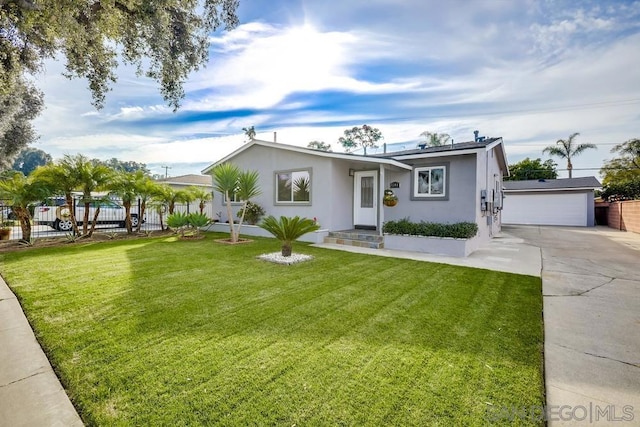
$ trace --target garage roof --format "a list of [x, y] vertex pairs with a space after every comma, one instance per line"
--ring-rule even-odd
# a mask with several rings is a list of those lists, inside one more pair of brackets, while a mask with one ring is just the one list
[[570, 178], [558, 179], [549, 179], [518, 181], [504, 181], [504, 186], [505, 192], [532, 191], [548, 191], [571, 190], [591, 190], [601, 187], [601, 184], [595, 177], [591, 176], [589, 177]]

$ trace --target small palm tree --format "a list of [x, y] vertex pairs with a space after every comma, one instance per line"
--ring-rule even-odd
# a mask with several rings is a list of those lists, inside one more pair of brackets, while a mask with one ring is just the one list
[[49, 189], [50, 193], [64, 194], [66, 203], [69, 208], [69, 214], [73, 229], [74, 234], [80, 234], [77, 225], [74, 209], [73, 192], [81, 187], [81, 180], [77, 169], [74, 164], [73, 157], [66, 154], [62, 160], [54, 164], [49, 164], [45, 166], [37, 168], [33, 173], [37, 180], [46, 185]]
[[251, 126], [249, 127], [242, 128], [243, 132], [244, 131], [246, 138], [247, 136], [248, 141], [250, 141], [254, 139], [256, 135], [255, 126]]
[[[110, 190], [122, 200], [122, 204], [125, 209], [125, 226], [127, 230], [127, 234], [133, 234], [131, 215], [131, 208], [132, 204], [137, 198], [140, 184], [146, 177], [142, 171], [130, 172], [121, 171], [116, 173], [113, 180], [110, 185]], [[140, 217], [137, 221], [141, 221]]]
[[319, 225], [313, 220], [296, 216], [292, 218], [281, 216], [279, 220], [273, 216], [269, 216], [263, 220], [259, 226], [269, 232], [282, 243], [281, 250], [282, 256], [287, 257], [291, 256], [292, 252], [292, 242], [305, 234], [319, 229]]
[[573, 156], [581, 154], [584, 151], [588, 149], [597, 149], [596, 145], [590, 143], [578, 144], [574, 144], [574, 140], [580, 133], [574, 133], [566, 140], [560, 139], [556, 141], [556, 146], [549, 146], [543, 149], [542, 154], [547, 153], [550, 155], [557, 156], [564, 159], [567, 159], [567, 167], [569, 178], [572, 178], [572, 172], [573, 166], [571, 161]]
[[204, 209], [207, 202], [213, 200], [213, 194], [205, 189], [193, 186], [191, 186], [186, 189], [193, 195], [194, 199], [198, 201], [199, 211], [200, 214], [204, 214]]
[[30, 241], [31, 235], [31, 215], [29, 209], [29, 205], [43, 199], [47, 196], [47, 188], [33, 176], [26, 177], [20, 172], [13, 172], [4, 179], [0, 180], [0, 198], [7, 200], [12, 207], [13, 211], [19, 220], [22, 232], [22, 240], [26, 241]]
[[73, 171], [77, 177], [79, 182], [79, 188], [83, 192], [82, 201], [84, 204], [83, 230], [82, 231], [83, 235], [91, 236], [95, 228], [100, 207], [98, 207], [93, 219], [91, 226], [91, 231], [88, 230], [90, 207], [91, 203], [100, 200], [94, 199], [94, 192], [103, 189], [110, 180], [113, 174], [113, 170], [107, 166], [90, 161], [87, 157], [79, 154], [75, 156], [66, 156], [62, 162], [63, 165]]

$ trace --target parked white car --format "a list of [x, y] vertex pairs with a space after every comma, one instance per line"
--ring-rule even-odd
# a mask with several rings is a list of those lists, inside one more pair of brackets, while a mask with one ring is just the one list
[[[65, 199], [57, 197], [51, 198], [43, 205], [35, 207], [34, 214], [34, 221], [39, 224], [47, 225], [59, 231], [72, 231], [72, 223], [70, 217], [70, 208], [66, 203]], [[125, 208], [116, 202], [108, 200], [91, 202], [89, 209], [89, 223], [92, 222], [97, 208], [100, 207], [97, 220], [97, 224], [116, 224], [121, 227], [125, 227]], [[85, 212], [85, 207], [83, 203], [77, 202], [75, 209], [75, 216], [78, 226], [82, 225]], [[133, 227], [137, 227], [139, 219], [137, 213], [131, 213], [131, 222]]]

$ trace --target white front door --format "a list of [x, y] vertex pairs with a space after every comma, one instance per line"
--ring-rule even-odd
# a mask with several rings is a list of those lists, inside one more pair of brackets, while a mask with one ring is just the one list
[[377, 227], [378, 196], [377, 181], [377, 171], [359, 171], [354, 173], [354, 226]]

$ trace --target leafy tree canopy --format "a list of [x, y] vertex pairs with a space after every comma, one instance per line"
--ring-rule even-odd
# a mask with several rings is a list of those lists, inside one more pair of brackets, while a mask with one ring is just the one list
[[183, 83], [190, 72], [196, 70], [208, 60], [209, 34], [224, 24], [229, 29], [238, 24], [236, 13], [239, 0], [133, 0], [0, 0], [0, 96], [13, 92], [17, 76], [38, 71], [44, 58], [53, 58], [58, 52], [66, 56], [66, 76], [87, 78], [95, 107], [101, 108], [111, 83], [115, 82], [119, 53], [124, 63], [134, 65], [140, 74], [156, 80], [160, 85], [162, 95], [169, 105], [177, 109], [184, 94]]
[[[0, 170], [5, 170], [11, 168], [12, 164], [18, 153], [36, 140], [37, 136], [31, 122], [39, 114], [43, 107], [43, 94], [26, 80], [20, 76], [15, 76], [11, 80], [11, 91], [4, 92], [1, 76], [0, 80]], [[2, 38], [3, 30], [0, 26], [0, 74], [2, 70], [3, 54]]]
[[602, 168], [604, 191], [602, 197], [608, 200], [640, 199], [640, 139], [630, 139], [624, 143], [616, 145], [611, 151], [620, 155], [620, 156], [606, 162]]
[[326, 151], [331, 152], [331, 144], [326, 144], [325, 142], [319, 141], [312, 141], [308, 143], [307, 148], [309, 148], [322, 151]]
[[25, 175], [28, 175], [39, 166], [43, 166], [52, 162], [52, 158], [49, 154], [42, 150], [34, 148], [24, 148], [19, 154], [13, 164], [12, 169], [21, 172]]
[[365, 149], [365, 155], [368, 147], [376, 148], [378, 147], [376, 143], [383, 138], [381, 131], [378, 128], [374, 128], [365, 124], [360, 127], [354, 127], [344, 131], [344, 136], [339, 138], [338, 142], [344, 147], [347, 152], [350, 152], [361, 147]]
[[528, 157], [523, 160], [509, 166], [510, 177], [505, 177], [505, 180], [516, 181], [523, 180], [546, 179], [557, 179], [557, 173], [556, 169], [557, 165], [553, 160], [549, 159], [543, 162], [539, 158], [532, 160]]
[[123, 161], [116, 158], [111, 158], [111, 159], [104, 161], [97, 159], [93, 159], [92, 163], [104, 165], [112, 169], [117, 171], [130, 172], [134, 172], [141, 171], [146, 175], [150, 175], [150, 170], [146, 166], [146, 164], [133, 161]]
[[421, 137], [424, 137], [424, 142], [420, 144], [426, 144], [430, 147], [435, 146], [442, 146], [448, 143], [451, 138], [450, 134], [442, 133], [437, 133], [425, 131], [420, 134]]

